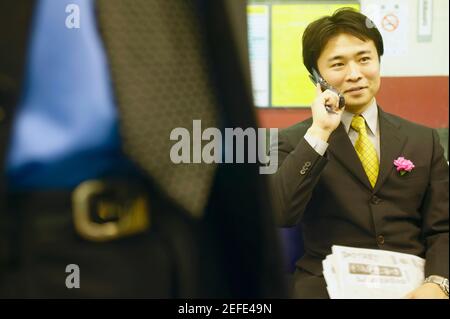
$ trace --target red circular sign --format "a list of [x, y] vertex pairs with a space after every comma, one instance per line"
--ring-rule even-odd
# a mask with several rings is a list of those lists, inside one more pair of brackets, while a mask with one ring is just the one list
[[382, 25], [383, 29], [389, 32], [396, 30], [399, 24], [399, 20], [397, 16], [393, 14], [389, 14], [385, 16], [384, 16], [382, 20]]

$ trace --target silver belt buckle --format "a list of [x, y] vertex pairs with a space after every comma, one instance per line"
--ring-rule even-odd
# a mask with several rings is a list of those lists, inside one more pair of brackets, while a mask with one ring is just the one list
[[100, 200], [94, 209], [96, 214], [96, 217], [100, 222], [95, 221], [91, 212], [91, 203], [94, 196], [99, 196], [103, 194], [107, 191], [108, 187], [105, 182], [98, 180], [90, 180], [80, 184], [74, 191], [72, 195], [73, 209], [73, 217], [75, 229], [82, 238], [92, 241], [99, 242], [105, 242], [128, 236], [134, 235], [145, 231], [150, 227], [149, 214], [149, 205], [146, 197], [142, 195], [138, 195], [127, 200], [126, 202], [118, 203], [112, 200]]

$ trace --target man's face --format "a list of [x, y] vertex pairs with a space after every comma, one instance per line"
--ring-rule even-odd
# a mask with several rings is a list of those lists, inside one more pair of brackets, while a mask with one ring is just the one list
[[338, 90], [344, 95], [346, 103], [346, 110], [355, 114], [361, 113], [372, 103], [373, 99], [380, 87], [380, 64], [376, 48], [374, 42], [370, 40], [363, 41], [350, 34], [342, 33], [330, 39], [321, 53], [317, 62], [318, 71], [327, 82]]

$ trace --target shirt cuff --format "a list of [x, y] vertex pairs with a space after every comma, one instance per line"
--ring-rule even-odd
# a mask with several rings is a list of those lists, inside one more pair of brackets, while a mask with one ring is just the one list
[[329, 144], [321, 139], [311, 135], [312, 134], [306, 133], [304, 136], [305, 139], [310, 145], [319, 155], [323, 156], [325, 153], [327, 149]]

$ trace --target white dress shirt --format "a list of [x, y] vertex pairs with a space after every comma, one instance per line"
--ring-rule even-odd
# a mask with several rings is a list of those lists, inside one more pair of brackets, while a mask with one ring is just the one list
[[[377, 154], [379, 162], [380, 160], [380, 136], [378, 116], [378, 110], [375, 98], [374, 98], [372, 103], [361, 115], [365, 119], [367, 131], [368, 136], [371, 141], [375, 147]], [[341, 118], [341, 122], [344, 126], [353, 146], [354, 146], [356, 141], [358, 137], [358, 133], [351, 127], [352, 118], [356, 115], [345, 110], [344, 111]], [[329, 144], [321, 139], [306, 133], [304, 137], [305, 139], [318, 154], [322, 156], [324, 155], [327, 149]]]

